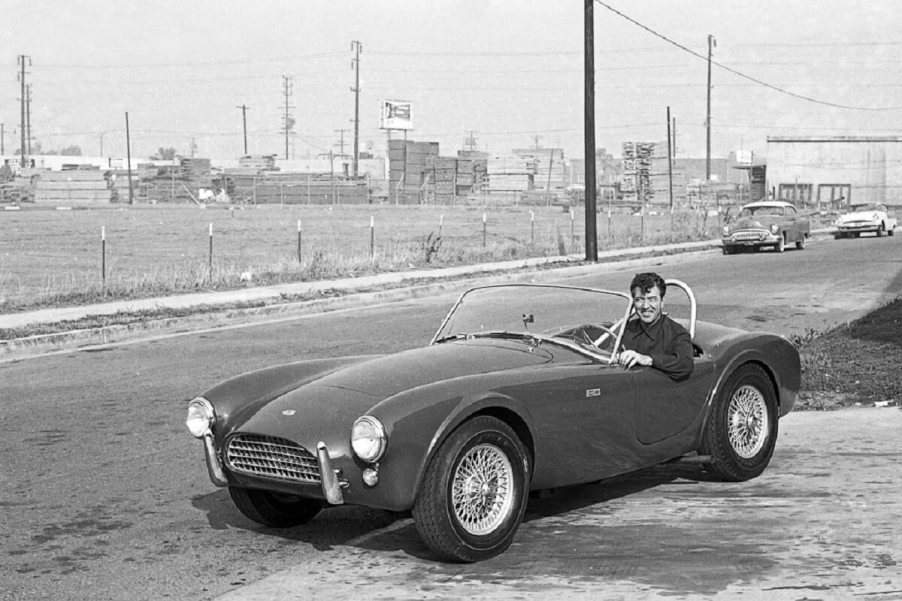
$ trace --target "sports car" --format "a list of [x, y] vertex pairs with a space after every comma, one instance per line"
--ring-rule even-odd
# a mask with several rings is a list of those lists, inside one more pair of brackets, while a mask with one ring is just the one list
[[808, 218], [800, 214], [792, 203], [781, 201], [760, 201], [743, 205], [734, 223], [723, 226], [722, 239], [723, 254], [732, 254], [743, 248], [750, 248], [756, 251], [765, 247], [770, 247], [781, 254], [787, 245], [794, 243], [797, 249], [805, 249], [806, 240], [810, 237], [810, 222]]
[[504, 552], [520, 525], [531, 492], [600, 480], [672, 461], [690, 461], [725, 481], [743, 481], [760, 475], [772, 458], [780, 417], [791, 411], [800, 388], [800, 360], [796, 347], [779, 335], [744, 331], [696, 320], [696, 296], [685, 282], [668, 280], [668, 301], [682, 289], [679, 321], [689, 330], [694, 345], [694, 369], [690, 378], [677, 382], [651, 367], [621, 367], [617, 361], [626, 322], [637, 317], [628, 293], [561, 285], [515, 284], [485, 286], [467, 290], [454, 304], [427, 345], [394, 354], [297, 361], [248, 373], [214, 386], [188, 403], [187, 428], [201, 442], [209, 476], [215, 485], [227, 488], [236, 507], [250, 520], [270, 527], [294, 527], [307, 522], [325, 508], [347, 503], [411, 514], [419, 535], [441, 560], [475, 562]]
[[895, 218], [889, 214], [885, 205], [878, 203], [861, 204], [851, 205], [846, 213], [840, 216], [835, 223], [835, 230], [833, 234], [835, 239], [850, 237], [859, 237], [861, 233], [874, 233], [878, 238], [887, 235], [892, 236], [897, 224]]

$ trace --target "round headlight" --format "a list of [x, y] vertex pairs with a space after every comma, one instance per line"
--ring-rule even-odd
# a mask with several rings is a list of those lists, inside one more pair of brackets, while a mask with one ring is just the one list
[[384, 427], [380, 421], [372, 416], [366, 415], [357, 419], [354, 423], [351, 435], [351, 445], [354, 452], [361, 460], [368, 462], [375, 462], [382, 456], [386, 448], [387, 438]]
[[725, 225], [724, 227], [723, 225], [723, 235], [726, 236], [730, 234], [730, 227]]
[[211, 404], [207, 400], [202, 397], [198, 397], [189, 403], [186, 425], [192, 435], [197, 438], [201, 438], [209, 432], [214, 420], [214, 410]]
[[772, 224], [771, 227], [771, 231], [773, 234], [777, 234], [779, 231], [779, 226], [776, 224]]

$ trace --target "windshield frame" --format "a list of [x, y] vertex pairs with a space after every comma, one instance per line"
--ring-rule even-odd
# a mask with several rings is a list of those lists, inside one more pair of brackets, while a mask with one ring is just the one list
[[[633, 312], [632, 296], [624, 292], [588, 287], [545, 284], [507, 283], [474, 287], [463, 292], [444, 317], [429, 344], [433, 345], [449, 339], [472, 339], [508, 335], [513, 338], [528, 338], [540, 342], [547, 342], [562, 346], [597, 360], [609, 363], [614, 363], [624, 332], [624, 327]], [[566, 290], [594, 293], [622, 298], [625, 308], [622, 317], [615, 321], [612, 330], [617, 333], [612, 352], [600, 349], [594, 350], [568, 339], [531, 332], [509, 332], [501, 330], [489, 330], [480, 332], [464, 333], [458, 336], [440, 336], [447, 324], [468, 295], [483, 290], [502, 288], [528, 288]]]

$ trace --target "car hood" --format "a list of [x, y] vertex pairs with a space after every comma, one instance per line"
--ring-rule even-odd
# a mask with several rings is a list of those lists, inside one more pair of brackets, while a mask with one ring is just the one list
[[255, 404], [235, 413], [234, 427], [263, 434], [296, 438], [309, 428], [309, 436], [322, 436], [323, 427], [340, 427], [344, 435], [352, 421], [383, 400], [402, 392], [450, 379], [541, 364], [550, 362], [553, 356], [545, 349], [533, 347], [519, 340], [476, 339], [449, 342], [378, 357], [343, 367], [306, 382], [264, 403]]
[[877, 212], [869, 210], [870, 211], [859, 211], [847, 213], [838, 217], [838, 222], [842, 223], [856, 221], [877, 221], [880, 217]]

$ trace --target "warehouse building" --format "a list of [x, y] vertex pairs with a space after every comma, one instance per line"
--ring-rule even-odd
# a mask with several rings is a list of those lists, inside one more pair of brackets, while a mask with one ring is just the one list
[[902, 205], [902, 136], [827, 136], [793, 137], [767, 137], [767, 184], [769, 193], [776, 198], [792, 202], [797, 205], [821, 209], [837, 209], [853, 203], [877, 202], [897, 206]]

